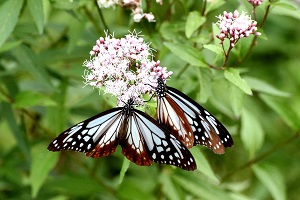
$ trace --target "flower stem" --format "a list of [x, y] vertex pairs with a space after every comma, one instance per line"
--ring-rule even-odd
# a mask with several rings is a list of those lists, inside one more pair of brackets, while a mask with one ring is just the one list
[[204, 0], [203, 3], [203, 7], [201, 15], [204, 16], [205, 14], [206, 7], [207, 3], [207, 0]]
[[256, 6], [253, 6], [253, 12], [254, 20], [257, 21], [256, 10]]
[[83, 6], [83, 9], [85, 13], [90, 20], [93, 24], [95, 28], [98, 32], [102, 32], [102, 30], [97, 21], [93, 16], [86, 6]]
[[109, 32], [110, 32], [108, 27], [103, 16], [102, 12], [97, 3], [97, 0], [94, 1], [96, 7], [97, 7], [98, 12], [102, 22], [105, 29], [106, 30]]
[[229, 58], [230, 52], [231, 51], [233, 47], [232, 48], [231, 43], [227, 51], [227, 54], [225, 51], [223, 43], [222, 45], [223, 49], [225, 57], [225, 58], [222, 68], [224, 68], [225, 69]]
[[[263, 28], [264, 23], [266, 22], [267, 16], [268, 16], [271, 5], [272, 4], [269, 4], [266, 9], [266, 12], [262, 21], [260, 25], [260, 28]], [[269, 2], [272, 2], [272, 0], [269, 0]]]
[[[246, 53], [238, 63], [239, 64], [243, 62], [243, 61], [247, 59], [255, 45], [256, 45], [256, 41], [258, 36], [254, 36], [254, 37], [250, 46], [247, 52]], [[266, 9], [266, 12], [262, 21], [262, 22], [259, 27], [262, 28], [263, 28], [263, 26], [266, 20], [269, 13], [270, 7], [272, 5], [268, 5]], [[271, 0], [268, 1], [271, 2]]]

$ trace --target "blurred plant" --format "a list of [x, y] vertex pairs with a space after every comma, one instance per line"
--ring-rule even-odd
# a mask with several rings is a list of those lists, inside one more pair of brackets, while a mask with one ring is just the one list
[[[49, 1], [31, 0], [8, 1], [0, 1], [0, 18], [2, 22], [0, 30], [0, 164], [0, 199], [82, 199], [86, 198], [99, 199], [184, 199], [188, 198], [201, 199], [298, 199], [300, 172], [299, 171], [300, 159], [298, 151], [300, 132], [299, 76], [297, 72], [299, 64], [299, 5], [294, 1], [273, 0], [265, 1], [233, 1], [215, 0], [193, 1], [137, 1], [128, 7], [133, 11], [127, 11], [123, 1], [111, 1], [108, 8], [100, 8], [96, 1], [75, 0], [53, 0]], [[224, 156], [219, 157], [200, 147], [193, 147], [191, 150], [199, 167], [195, 173], [186, 172], [167, 166], [137, 167], [124, 162], [120, 150], [108, 159], [90, 159], [80, 155], [70, 153], [57, 155], [46, 151], [47, 144], [64, 129], [86, 118], [115, 106], [116, 102], [107, 95], [99, 95], [89, 87], [82, 89], [82, 64], [95, 41], [99, 36], [90, 59], [84, 63], [86, 84], [101, 90], [106, 86], [115, 96], [135, 86], [141, 93], [146, 91], [133, 82], [138, 78], [139, 69], [144, 71], [140, 74], [159, 73], [170, 75], [162, 66], [167, 66], [169, 71], [174, 72], [168, 84], [182, 91], [195, 100], [200, 102], [227, 127], [235, 141], [235, 146], [227, 151]], [[254, 20], [261, 37], [252, 33], [243, 39], [238, 34], [238, 40], [228, 54], [230, 43], [229, 38], [223, 38], [224, 50], [216, 34], [220, 35], [215, 16], [222, 16], [225, 10], [232, 13], [232, 18], [227, 20], [233, 20], [235, 9], [239, 12], [238, 17], [251, 15], [250, 30]], [[128, 44], [127, 38], [131, 38], [137, 46], [145, 48], [134, 49], [143, 60], [138, 60], [130, 54], [124, 55], [124, 60], [109, 56], [118, 54], [112, 46], [127, 50], [121, 41]], [[116, 74], [127, 76], [133, 81], [120, 84], [118, 89], [108, 81], [119, 80]], [[103, 70], [99, 62], [106, 58], [113, 70], [102, 74], [96, 73], [95, 69]], [[155, 116], [150, 101], [146, 112]], [[98, 79], [106, 73], [105, 82]], [[127, 34], [129, 30], [138, 30], [133, 34]], [[143, 40], [137, 33], [143, 31]], [[114, 65], [108, 60], [115, 61], [119, 65]], [[151, 20], [156, 22], [149, 23], [146, 16]], [[223, 55], [227, 52], [227, 61]], [[107, 35], [102, 33], [107, 29]]]

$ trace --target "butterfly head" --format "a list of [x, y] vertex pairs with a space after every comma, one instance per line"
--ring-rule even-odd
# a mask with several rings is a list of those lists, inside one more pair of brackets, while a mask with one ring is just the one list
[[164, 81], [163, 78], [159, 77], [157, 80], [157, 82], [156, 93], [159, 98], [161, 98], [165, 97], [165, 96], [167, 89]]
[[126, 115], [129, 116], [131, 113], [133, 109], [133, 107], [135, 104], [134, 98], [132, 97], [128, 99], [127, 104], [126, 102], [123, 109]]

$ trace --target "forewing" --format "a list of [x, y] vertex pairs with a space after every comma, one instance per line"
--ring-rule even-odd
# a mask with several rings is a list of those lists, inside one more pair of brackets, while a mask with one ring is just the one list
[[177, 139], [171, 134], [165, 130], [152, 118], [146, 114], [140, 111], [135, 110], [134, 115], [136, 122], [137, 128], [142, 136], [148, 155], [151, 160], [159, 164], [164, 164], [173, 165], [181, 168], [185, 170], [196, 170], [196, 163], [192, 155], [184, 144]]
[[[114, 129], [120, 120], [121, 112], [121, 108], [114, 108], [94, 116], [88, 119], [73, 126], [62, 133], [49, 144], [48, 150], [53, 151], [71, 150], [85, 153], [90, 152], [95, 149], [99, 145], [101, 141], [105, 141], [102, 147], [105, 153], [101, 153], [107, 155], [115, 151], [117, 143], [117, 135], [113, 129]], [[104, 138], [111, 138], [109, 139], [102, 139]]]
[[175, 89], [176, 88], [167, 87], [168, 90], [167, 93], [178, 105], [182, 109], [186, 116], [194, 133], [195, 140], [195, 144], [200, 144], [205, 146], [211, 149], [216, 153], [220, 154], [224, 153], [224, 147], [229, 147], [233, 146], [233, 140], [226, 128], [210, 113], [205, 109], [193, 100], [181, 92]]
[[158, 107], [157, 116], [158, 122], [166, 128], [179, 140], [188, 148], [189, 148], [193, 147], [194, 143], [194, 135], [188, 120], [187, 119], [184, 113], [180, 107], [174, 101], [168, 94], [164, 94], [166, 95], [163, 97], [158, 98]]
[[[122, 152], [124, 156], [130, 160], [138, 165], [144, 166], [148, 166], [152, 164], [152, 160], [149, 158], [142, 135], [143, 135], [141, 131], [138, 127], [137, 121], [138, 119], [134, 116], [136, 115], [132, 115], [128, 116], [128, 122], [127, 127], [123, 130], [121, 131], [126, 131], [126, 133], [120, 133], [121, 135], [123, 134], [127, 134], [121, 142], [120, 140], [120, 144], [122, 148]], [[134, 110], [130, 111], [134, 113]]]
[[101, 136], [96, 138], [97, 142], [96, 146], [90, 151], [86, 153], [86, 155], [91, 157], [96, 158], [109, 155], [115, 151], [119, 142], [118, 140], [119, 140], [118, 136], [119, 134], [120, 128], [124, 122], [124, 120], [125, 116], [124, 116], [122, 111], [120, 111], [115, 115], [108, 121], [101, 126]]

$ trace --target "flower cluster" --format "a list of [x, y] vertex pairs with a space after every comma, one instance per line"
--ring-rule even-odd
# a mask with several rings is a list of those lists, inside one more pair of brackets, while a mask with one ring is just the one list
[[164, 68], [160, 67], [160, 61], [153, 61], [152, 49], [149, 46], [149, 44], [144, 42], [143, 38], [140, 38], [138, 34], [134, 31], [123, 38], [118, 39], [111, 35], [106, 34], [105, 38], [101, 38], [97, 40], [95, 45], [90, 53], [91, 55], [91, 60], [85, 61], [83, 65], [88, 68], [85, 71], [84, 77], [86, 85], [90, 85], [96, 88], [100, 88], [105, 87], [105, 93], [110, 93], [118, 98], [118, 105], [122, 105], [131, 97], [135, 98], [136, 103], [143, 106], [143, 95], [149, 92], [153, 92], [153, 86], [156, 85], [158, 76], [165, 79], [173, 73], [168, 71]]
[[[142, 4], [142, 0], [97, 0], [98, 6], [101, 8], [108, 8], [117, 5], [131, 9], [134, 15], [133, 18], [135, 22], [139, 22], [144, 18], [148, 20], [150, 22], [155, 22], [154, 15], [151, 13], [143, 13], [142, 7], [141, 2]], [[162, 4], [162, 0], [156, 0], [157, 3]]]
[[224, 11], [224, 15], [220, 15], [217, 17], [219, 20], [216, 24], [219, 26], [220, 30], [220, 34], [217, 34], [216, 37], [221, 40], [220, 44], [224, 44], [223, 43], [226, 38], [229, 39], [231, 47], [233, 47], [237, 43], [240, 38], [247, 37], [251, 34], [257, 35], [261, 35], [260, 34], [257, 30], [257, 22], [253, 20], [251, 20], [251, 16], [250, 15], [246, 15], [245, 11], [240, 15], [238, 11], [236, 9], [233, 13]]
[[249, 4], [250, 3], [255, 7], [260, 5], [263, 1], [264, 0], [248, 0]]
[[115, 6], [119, 1], [120, 0], [97, 0], [97, 5], [98, 3], [99, 8], [107, 8]]

